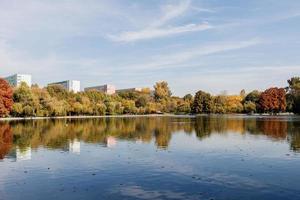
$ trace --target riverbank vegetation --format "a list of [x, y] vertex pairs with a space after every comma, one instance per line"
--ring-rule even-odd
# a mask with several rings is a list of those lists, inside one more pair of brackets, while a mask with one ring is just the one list
[[76, 93], [70, 92], [58, 85], [52, 85], [41, 89], [37, 84], [30, 87], [23, 83], [18, 88], [11, 88], [5, 80], [0, 79], [0, 116], [5, 117], [9, 116], [16, 117], [43, 117], [66, 116], [88, 115], [145, 114], [163, 113], [186, 114], [216, 113], [220, 114], [231, 113], [273, 113], [289, 112], [300, 113], [300, 77], [295, 77], [288, 80], [288, 86], [284, 88], [273, 87], [263, 91], [254, 90], [247, 94], [243, 89], [238, 95], [228, 95], [224, 94], [216, 95], [212, 95], [204, 91], [199, 91], [194, 95], [188, 94], [183, 97], [173, 96], [167, 82], [159, 82], [155, 84], [153, 91], [149, 90], [144, 90], [140, 92], [125, 92], [112, 95], [108, 95], [98, 91], [89, 91]]

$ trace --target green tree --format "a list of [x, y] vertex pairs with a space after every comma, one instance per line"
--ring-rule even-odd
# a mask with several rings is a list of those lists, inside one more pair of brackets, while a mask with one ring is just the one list
[[98, 115], [105, 115], [106, 113], [106, 109], [107, 109], [105, 104], [103, 103], [97, 103], [96, 106], [96, 110], [95, 114]]
[[226, 96], [222, 95], [218, 95], [218, 96], [213, 97], [213, 105], [212, 112], [215, 113], [222, 114], [226, 113]]
[[147, 103], [148, 102], [150, 101], [150, 97], [147, 95], [141, 94], [143, 95], [141, 95], [136, 99], [135, 104], [137, 108], [144, 107], [146, 107]]
[[124, 100], [122, 104], [123, 108], [123, 113], [126, 114], [136, 114], [137, 112], [137, 107], [136, 109], [135, 102], [132, 100]]
[[20, 117], [23, 116], [23, 107], [22, 103], [14, 103], [12, 109], [11, 114], [16, 117]]
[[14, 102], [19, 102], [25, 105], [32, 104], [33, 100], [33, 94], [30, 88], [26, 83], [22, 82], [20, 86], [14, 91], [13, 98]]
[[210, 94], [200, 90], [200, 91], [197, 92], [194, 98], [193, 106], [192, 109], [193, 113], [197, 114], [202, 113], [211, 113], [213, 104], [212, 96]]
[[250, 102], [258, 103], [260, 98], [261, 92], [260, 92], [257, 90], [253, 90], [253, 91], [246, 95], [245, 100], [246, 101], [252, 101]]
[[62, 86], [60, 85], [50, 85], [46, 88], [48, 92], [52, 97], [56, 97], [59, 100], [66, 100], [70, 97], [71, 93]]
[[38, 97], [35, 95], [34, 94], [31, 89], [26, 83], [22, 82], [20, 86], [15, 90], [13, 95], [13, 99], [15, 103], [20, 103], [22, 106], [23, 113], [20, 115], [24, 116], [28, 116], [33, 117], [31, 116], [36, 116], [36, 111], [40, 108], [39, 101]]
[[300, 77], [293, 77], [287, 81], [289, 85], [287, 89], [288, 89], [287, 100], [287, 110], [296, 113], [300, 114]]
[[176, 108], [176, 112], [180, 114], [187, 114], [191, 112], [191, 106], [190, 102], [183, 100], [178, 100]]
[[254, 102], [250, 101], [246, 101], [244, 104], [244, 109], [246, 113], [252, 113], [256, 112], [256, 104]]
[[184, 101], [192, 102], [193, 100], [193, 96], [190, 94], [186, 94], [183, 98]]

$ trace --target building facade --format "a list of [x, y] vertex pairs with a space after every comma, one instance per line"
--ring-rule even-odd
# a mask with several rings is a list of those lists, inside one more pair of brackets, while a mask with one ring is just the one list
[[30, 88], [32, 84], [32, 80], [31, 75], [25, 74], [15, 74], [10, 76], [9, 76], [5, 78], [4, 79], [13, 87], [18, 87], [20, 86], [22, 82], [26, 83]]
[[80, 92], [80, 81], [72, 80], [68, 80], [64, 81], [58, 82], [48, 84], [48, 86], [55, 85], [60, 85], [65, 88], [65, 89], [69, 91], [73, 91], [75, 93]]
[[116, 90], [115, 86], [113, 85], [109, 85], [107, 84], [105, 85], [90, 87], [85, 88], [84, 91], [89, 91], [94, 90], [102, 92], [106, 94], [113, 95], [111, 94], [115, 94]]

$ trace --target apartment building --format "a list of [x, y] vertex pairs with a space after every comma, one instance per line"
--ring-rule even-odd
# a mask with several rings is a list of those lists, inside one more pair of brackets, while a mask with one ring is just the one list
[[13, 87], [19, 87], [23, 81], [25, 83], [29, 86], [33, 85], [32, 84], [32, 79], [31, 75], [27, 74], [15, 74], [10, 76], [9, 76], [5, 78], [4, 79]]
[[69, 91], [73, 91], [75, 93], [80, 92], [80, 81], [74, 80], [65, 80], [67, 81], [56, 82], [48, 84], [48, 86], [55, 85], [60, 85]]

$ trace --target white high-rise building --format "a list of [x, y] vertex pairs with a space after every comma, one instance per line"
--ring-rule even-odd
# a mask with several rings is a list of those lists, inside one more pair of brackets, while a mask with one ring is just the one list
[[53, 85], [60, 85], [62, 86], [69, 91], [71, 91], [76, 92], [74, 93], [80, 92], [80, 81], [72, 80], [68, 80], [64, 81], [58, 82], [48, 84], [48, 86]]
[[22, 82], [26, 83], [30, 88], [32, 84], [32, 79], [31, 75], [27, 74], [15, 74], [10, 76], [5, 78], [5, 79], [10, 85], [14, 87], [18, 87], [20, 86]]

